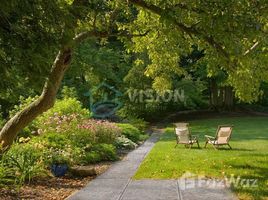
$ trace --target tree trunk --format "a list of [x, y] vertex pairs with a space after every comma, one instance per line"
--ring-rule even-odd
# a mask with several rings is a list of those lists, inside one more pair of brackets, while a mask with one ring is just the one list
[[225, 94], [224, 105], [225, 109], [230, 110], [232, 110], [234, 106], [234, 97], [233, 88], [230, 86], [226, 86], [225, 89]]
[[66, 47], [60, 50], [54, 62], [49, 76], [47, 80], [44, 85], [42, 93], [38, 99], [33, 102], [26, 108], [19, 112], [6, 123], [2, 129], [0, 133], [0, 144], [2, 144], [2, 147], [7, 147], [11, 145], [13, 141], [16, 137], [19, 131], [23, 129], [39, 115], [46, 111], [53, 106], [55, 101], [56, 95], [61, 83], [63, 77], [65, 72], [69, 66], [71, 59], [71, 48]]
[[221, 109], [223, 107], [224, 103], [224, 101], [225, 91], [223, 87], [220, 87], [219, 89], [218, 104], [217, 103], [218, 109]]
[[216, 79], [212, 78], [210, 80], [210, 107], [213, 109], [217, 110], [218, 108], [218, 88], [217, 84]]

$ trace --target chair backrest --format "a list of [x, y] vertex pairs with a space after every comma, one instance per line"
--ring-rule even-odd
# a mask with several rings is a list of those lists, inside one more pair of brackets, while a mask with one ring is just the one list
[[227, 144], [229, 141], [231, 137], [233, 126], [227, 125], [221, 125], [220, 127], [219, 125], [216, 135], [216, 139], [218, 144]]
[[178, 128], [188, 128], [189, 124], [190, 123], [179, 122], [181, 123], [175, 123], [175, 126]]
[[175, 128], [175, 132], [178, 140], [178, 143], [187, 144], [189, 143], [190, 137], [190, 133], [188, 127], [184, 128], [186, 127], [182, 128]]

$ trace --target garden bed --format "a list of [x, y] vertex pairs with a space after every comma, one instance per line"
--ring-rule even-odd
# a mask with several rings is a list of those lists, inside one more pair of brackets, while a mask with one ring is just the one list
[[[58, 177], [47, 177], [43, 179], [38, 179], [33, 181], [29, 184], [25, 184], [25, 185], [21, 187], [19, 191], [16, 191], [16, 189], [6, 189], [0, 188], [0, 200], [8, 200], [27, 199], [44, 200], [42, 199], [58, 200], [62, 200], [66, 198], [78, 190], [82, 189], [90, 181], [96, 177], [91, 176], [87, 177], [74, 177], [70, 175], [65, 175], [67, 176], [56, 178]], [[101, 174], [108, 169], [111, 163], [110, 162], [106, 162], [95, 165], [97, 174]]]

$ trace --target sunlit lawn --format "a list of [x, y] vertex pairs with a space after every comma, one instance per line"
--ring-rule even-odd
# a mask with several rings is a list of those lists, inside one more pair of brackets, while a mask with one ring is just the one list
[[[268, 199], [268, 124], [268, 117], [246, 117], [244, 118], [230, 118], [190, 121], [190, 128], [194, 134], [198, 133], [202, 148], [200, 149], [197, 148], [187, 149], [182, 145], [175, 147], [175, 138], [172, 126], [167, 127], [166, 131], [143, 162], [133, 179], [142, 179], [146, 178], [159, 179], [176, 179], [186, 172], [210, 177], [223, 178], [233, 175], [242, 179], [257, 179], [258, 187], [248, 187], [234, 186], [233, 189], [241, 199]], [[207, 134], [214, 136], [217, 126], [222, 124], [230, 124], [234, 125], [234, 130], [230, 143], [233, 148], [233, 151], [223, 147], [219, 150], [215, 150], [210, 146], [206, 149], [203, 148], [205, 142], [204, 135]]]

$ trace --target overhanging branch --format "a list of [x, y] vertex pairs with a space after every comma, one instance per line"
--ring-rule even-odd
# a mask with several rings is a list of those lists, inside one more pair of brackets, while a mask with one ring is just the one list
[[[230, 59], [229, 53], [224, 49], [224, 47], [211, 36], [209, 36], [193, 27], [189, 27], [179, 22], [171, 16], [166, 17], [181, 31], [182, 31], [191, 36], [191, 35], [195, 35], [196, 37], [200, 37], [206, 42], [220, 54], [226, 59], [229, 61]], [[165, 17], [167, 13], [167, 10], [166, 10], [154, 5], [148, 4], [143, 0], [128, 0], [126, 1], [132, 3], [132, 4], [147, 10], [161, 16]]]
[[120, 32], [116, 33], [111, 33], [108, 31], [85, 31], [76, 35], [73, 39], [76, 45], [77, 44], [91, 37], [105, 38], [110, 37], [129, 37], [127, 38], [135, 37], [139, 37], [146, 36], [150, 31], [151, 30], [147, 30], [146, 32], [138, 34], [131, 34], [125, 31]]

